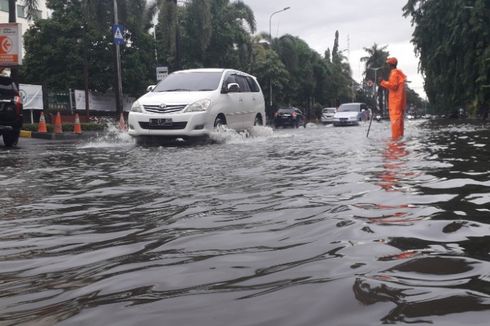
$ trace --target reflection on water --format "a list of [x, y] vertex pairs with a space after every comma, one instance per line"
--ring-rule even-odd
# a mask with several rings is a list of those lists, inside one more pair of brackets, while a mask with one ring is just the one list
[[490, 235], [488, 221], [490, 210], [489, 131], [470, 125], [427, 125], [419, 121], [408, 121], [405, 139], [391, 142], [387, 123], [374, 123], [369, 138], [365, 138], [367, 125], [350, 128], [325, 127], [275, 130], [260, 127], [248, 134], [227, 133], [214, 135], [212, 144], [137, 147], [127, 135], [114, 133], [86, 143], [45, 143], [12, 151], [1, 151], [0, 202], [0, 325], [377, 325], [384, 323], [455, 325], [486, 325], [490, 302], [489, 269]]

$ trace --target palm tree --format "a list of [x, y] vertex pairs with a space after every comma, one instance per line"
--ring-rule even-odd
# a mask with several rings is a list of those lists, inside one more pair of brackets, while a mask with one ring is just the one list
[[[371, 48], [364, 48], [368, 55], [361, 58], [360, 60], [365, 63], [365, 69], [364, 74], [366, 79], [369, 80], [375, 81], [374, 74], [375, 74], [373, 68], [383, 67], [388, 56], [390, 52], [386, 51], [387, 46], [377, 47], [379, 46], [375, 43]], [[383, 70], [377, 73], [378, 76], [382, 76]]]

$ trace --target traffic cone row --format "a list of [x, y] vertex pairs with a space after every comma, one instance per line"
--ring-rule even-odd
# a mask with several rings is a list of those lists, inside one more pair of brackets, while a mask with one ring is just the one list
[[[63, 132], [62, 129], [62, 125], [61, 116], [59, 111], [55, 117], [54, 126], [54, 133], [56, 134], [60, 134]], [[38, 132], [41, 133], [47, 133], [47, 126], [43, 111], [41, 113], [38, 126]], [[77, 134], [81, 134], [82, 133], [80, 120], [79, 117], [78, 112], [75, 116], [75, 119], [73, 133]]]

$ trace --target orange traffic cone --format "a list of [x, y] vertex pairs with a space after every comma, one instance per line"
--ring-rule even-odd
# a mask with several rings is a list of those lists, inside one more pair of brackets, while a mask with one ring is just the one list
[[121, 113], [119, 123], [119, 130], [122, 132], [127, 131], [127, 127], [126, 122], [125, 122], [123, 113]]
[[73, 132], [76, 134], [80, 134], [82, 133], [80, 121], [78, 113], [76, 113], [75, 118], [74, 128]]
[[41, 112], [41, 113], [38, 126], [38, 132], [41, 133], [47, 133], [47, 128], [45, 118], [43, 112]]
[[54, 129], [54, 133], [57, 134], [61, 134], [62, 132], [62, 127], [61, 116], [59, 112], [58, 112], [55, 118]]

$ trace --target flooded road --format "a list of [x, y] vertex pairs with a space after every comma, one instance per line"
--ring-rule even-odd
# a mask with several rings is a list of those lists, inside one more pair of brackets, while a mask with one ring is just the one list
[[322, 127], [272, 130], [268, 128], [256, 129], [252, 138], [233, 134], [218, 137], [216, 144], [160, 147], [136, 147], [126, 135], [77, 143], [47, 142], [31, 145], [27, 141], [17, 150], [0, 149], [0, 325], [210, 325], [215, 326], [284, 325], [377, 325], [382, 324], [487, 325], [490, 314], [490, 151], [489, 130], [470, 124], [429, 126], [423, 121], [408, 121], [403, 142], [389, 142], [388, 123], [375, 123], [366, 139], [367, 125], [344, 128]]

